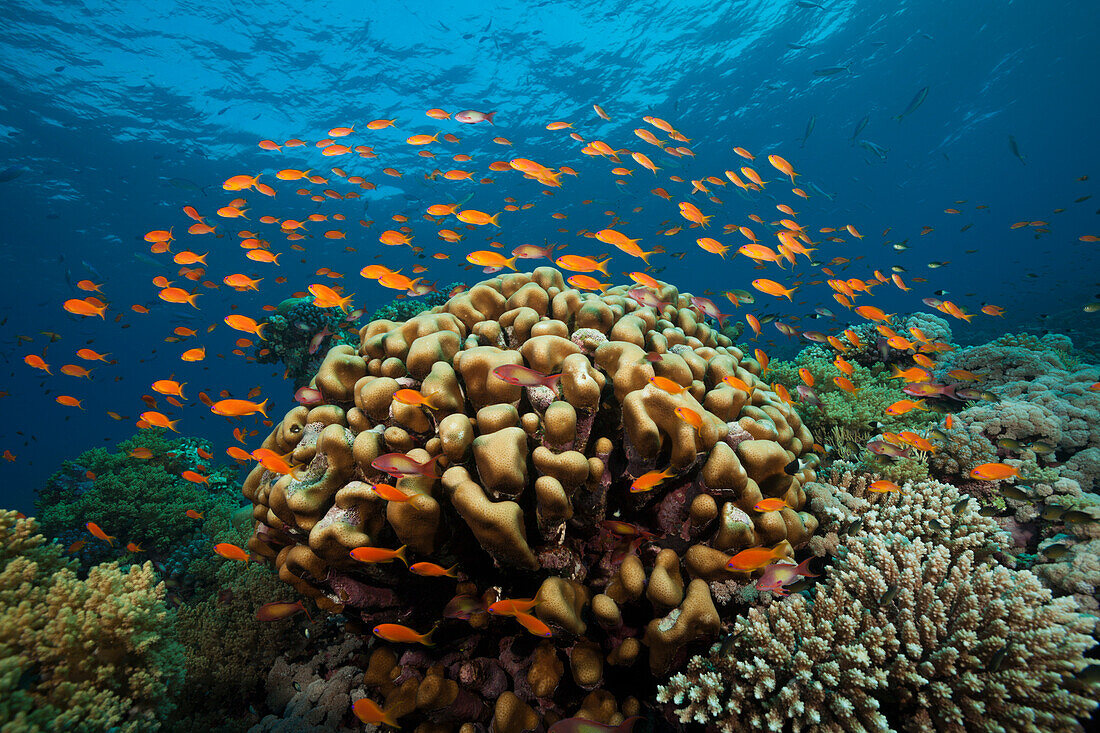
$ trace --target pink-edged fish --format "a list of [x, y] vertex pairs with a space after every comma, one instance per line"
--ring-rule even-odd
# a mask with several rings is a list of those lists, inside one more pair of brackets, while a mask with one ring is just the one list
[[641, 306], [646, 307], [653, 307], [659, 311], [670, 305], [670, 303], [660, 300], [653, 291], [643, 288], [636, 288], [628, 291], [627, 295]]
[[547, 733], [631, 733], [637, 723], [643, 719], [641, 716], [633, 716], [623, 720], [620, 724], [616, 725], [600, 723], [586, 719], [575, 717], [560, 720], [550, 726]]
[[270, 602], [263, 605], [258, 608], [256, 614], [256, 619], [262, 621], [273, 621], [288, 618], [298, 613], [305, 612], [309, 618], [309, 615], [301, 600], [295, 602], [281, 601]]
[[545, 258], [553, 261], [552, 253], [557, 246], [556, 243], [541, 247], [533, 244], [523, 244], [514, 248], [510, 253], [515, 257], [521, 259], [532, 259]]
[[762, 577], [757, 582], [755, 587], [759, 590], [766, 590], [774, 592], [781, 596], [789, 595], [785, 590], [785, 586], [791, 584], [800, 577], [820, 577], [817, 575], [809, 572], [809, 564], [813, 558], [809, 558], [797, 565], [782, 563], [777, 563], [767, 566]]
[[732, 314], [721, 313], [715, 303], [709, 299], [702, 297], [695, 296], [690, 299], [693, 306], [706, 315], [716, 319], [720, 326], [724, 324], [724, 320]]
[[484, 113], [472, 110], [464, 110], [454, 114], [453, 119], [458, 122], [469, 124], [475, 124], [486, 121], [493, 125], [493, 117], [497, 112]]
[[902, 391], [910, 396], [925, 397], [938, 396], [955, 397], [955, 385], [942, 385], [930, 382], [911, 382], [902, 387]]
[[553, 390], [562, 375], [558, 374], [546, 375], [539, 371], [520, 365], [504, 365], [493, 369], [493, 375], [509, 384], [526, 387], [543, 386]]
[[295, 392], [294, 399], [301, 405], [309, 407], [323, 403], [323, 396], [320, 390], [306, 386], [300, 388]]
[[373, 468], [384, 472], [395, 478], [400, 478], [406, 476], [418, 476], [435, 479], [441, 479], [436, 462], [444, 457], [442, 453], [423, 463], [418, 462], [403, 453], [390, 453], [378, 457], [371, 464]]
[[308, 353], [311, 355], [316, 353], [319, 349], [321, 345], [327, 337], [334, 334], [325, 325], [323, 329], [312, 337], [308, 349]]

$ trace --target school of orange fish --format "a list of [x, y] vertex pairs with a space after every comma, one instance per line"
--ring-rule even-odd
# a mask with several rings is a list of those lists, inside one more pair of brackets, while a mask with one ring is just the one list
[[[476, 266], [490, 272], [516, 268], [517, 260], [546, 259], [569, 273], [568, 283], [578, 289], [604, 291], [613, 284], [608, 269], [611, 254], [556, 254], [563, 245], [519, 244], [505, 253], [510, 215], [544, 205], [507, 196], [503, 210], [492, 214], [465, 205], [472, 196], [451, 195], [420, 210], [393, 214], [391, 227], [375, 235], [375, 221], [364, 219], [349, 227], [346, 214], [321, 212], [328, 202], [352, 200], [378, 185], [367, 178], [377, 174], [395, 182], [414, 173], [385, 165], [387, 158], [402, 156], [396, 118], [372, 120], [361, 133], [355, 126], [331, 128], [325, 138], [312, 143], [322, 158], [343, 164], [321, 173], [311, 168], [281, 168], [274, 174], [239, 174], [228, 177], [221, 186], [233, 198], [211, 212], [184, 205], [182, 212], [191, 222], [184, 237], [176, 238], [174, 226], [144, 233], [151, 253], [179, 269], [152, 279], [157, 297], [169, 307], [200, 308], [201, 288], [220, 289], [209, 277], [208, 256], [225, 272], [220, 282], [238, 292], [259, 291], [265, 272], [234, 272], [246, 263], [252, 270], [279, 268], [284, 246], [304, 255], [310, 240], [369, 240], [376, 259], [385, 258], [386, 247], [403, 247], [422, 259], [448, 260], [467, 237], [486, 242], [466, 252], [467, 269]], [[933, 356], [952, 347], [929, 340], [918, 328], [899, 333], [890, 327], [892, 316], [871, 303], [876, 288], [911, 289], [899, 273], [843, 278], [832, 268], [853, 266], [858, 258], [838, 256], [823, 264], [811, 255], [863, 237], [852, 222], [817, 228], [817, 242], [792, 205], [811, 196], [797, 184], [795, 166], [779, 154], [767, 154], [765, 164], [743, 147], [733, 148], [737, 161], [729, 169], [704, 171], [695, 179], [662, 173], [664, 155], [682, 170], [712, 167], [695, 160], [691, 140], [664, 119], [646, 116], [626, 141], [587, 140], [572, 122], [552, 121], [544, 127], [551, 135], [567, 134], [585, 156], [605, 162], [614, 188], [626, 193], [641, 184], [670, 215], [656, 232], [640, 232], [619, 212], [607, 209], [604, 229], [556, 230], [573, 237], [579, 250], [588, 239], [613, 247], [639, 264], [623, 273], [633, 284], [628, 294], [643, 307], [662, 308], [651, 259], [662, 256], [683, 259], [685, 252], [670, 253], [663, 245], [640, 246], [645, 237], [673, 238], [685, 232], [703, 252], [725, 259], [730, 250], [751, 260], [753, 268], [783, 272], [751, 280], [751, 286], [762, 295], [792, 300], [793, 293], [824, 285], [838, 305], [875, 324], [890, 348], [910, 354], [914, 366], [894, 371], [916, 397], [941, 394], [945, 386], [932, 384]], [[486, 162], [452, 148], [463, 142], [456, 134], [409, 134], [403, 141], [423, 160], [449, 160], [465, 169], [434, 169], [423, 178], [466, 194], [497, 182], [489, 173], [534, 181], [548, 205], [579, 171], [568, 165], [517, 157]], [[429, 268], [416, 264], [408, 274], [383, 264], [369, 264], [358, 275], [408, 298], [436, 291], [424, 278]], [[777, 221], [732, 212], [719, 194], [728, 184], [742, 190], [741, 200], [766, 189], [791, 201], [775, 205]], [[779, 332], [828, 345], [836, 352], [834, 364], [843, 374], [853, 374], [844, 352], [864, 346], [851, 328], [834, 335], [802, 330], [775, 320]], [[345, 275], [323, 266], [315, 274], [333, 284], [313, 283], [293, 297], [312, 297], [315, 306], [350, 311], [353, 295], [335, 283]], [[233, 419], [259, 414], [271, 425], [257, 389], [241, 400], [222, 390], [217, 400], [200, 391], [198, 397], [214, 414]], [[84, 279], [76, 286], [91, 294], [63, 302], [65, 312], [105, 320], [109, 307], [100, 284]], [[265, 339], [262, 322], [234, 312], [221, 319], [225, 325], [248, 336], [237, 339], [234, 354], [253, 361], [243, 350]], [[259, 213], [292, 192], [286, 184], [299, 185], [292, 193], [316, 205], [317, 211], [299, 219]], [[250, 453], [234, 445], [226, 453], [242, 465], [253, 460], [280, 474], [296, 471], [287, 458], [262, 449]], [[493, 125], [493, 113], [431, 109], [425, 115], [440, 124]], [[177, 326], [166, 340], [191, 346], [180, 353], [182, 362], [202, 362], [207, 356], [199, 332]], [[513, 616], [533, 634], [550, 634], [522, 601], [512, 599], [489, 611]], [[143, 395], [146, 407], [136, 425], [178, 431], [178, 422], [158, 408], [156, 396]], [[173, 377], [151, 379], [150, 388], [174, 408], [184, 409], [184, 385]], [[382, 624], [374, 633], [392, 641], [430, 643], [430, 636], [393, 624]], [[730, 560], [735, 567], [759, 569], [773, 560], [772, 551], [755, 547]], [[926, 296], [922, 302], [949, 317], [969, 322], [975, 315], [954, 302]], [[290, 139], [281, 144], [265, 139], [258, 144], [276, 160], [294, 148], [304, 155], [310, 147], [304, 139]], [[887, 448], [935, 450], [924, 435], [886, 435]], [[362, 549], [356, 559], [365, 562], [405, 561], [401, 550]], [[992, 480], [1012, 475], [1012, 469], [999, 463], [974, 468], [973, 477]], [[723, 323], [727, 317], [712, 300], [697, 296], [692, 303], [699, 312]], [[668, 474], [656, 470], [634, 481], [631, 491], [652, 491]], [[223, 241], [237, 218], [250, 223], [235, 234], [245, 263]], [[887, 409], [889, 416], [926, 408], [921, 399], [898, 401]], [[746, 290], [723, 292], [736, 310], [756, 302]], [[249, 561], [248, 552], [231, 545], [218, 545], [214, 550], [227, 559]], [[453, 570], [419, 562], [409, 569], [424, 575], [453, 576]], [[71, 362], [60, 367], [61, 374], [92, 380], [91, 370]], [[279, 618], [306, 609], [297, 603], [264, 610], [268, 617]], [[379, 483], [375, 490], [388, 501], [408, 500], [398, 488]], [[762, 335], [762, 319], [746, 311], [743, 317], [755, 340]], [[53, 374], [43, 354], [26, 354], [27, 366]], [[84, 347], [75, 356], [86, 362], [107, 362], [109, 356]], [[415, 390], [402, 390], [401, 401], [433, 409]], [[55, 397], [60, 405], [83, 409], [80, 397], [65, 394]], [[1009, 227], [1048, 231], [1046, 221], [1021, 221]], [[838, 377], [835, 384], [856, 398], [858, 390], [848, 378]], [[680, 419], [699, 426], [701, 416], [681, 407]], [[88, 530], [103, 542], [115, 539], [90, 522]], [[872, 491], [899, 491], [889, 480], [872, 484]], [[771, 386], [781, 398], [794, 405], [788, 390], [778, 383]], [[234, 428], [234, 437], [241, 443], [258, 432]], [[1001, 317], [1002, 307], [984, 304], [980, 313]], [[765, 375], [769, 356], [758, 348], [754, 353]], [[346, 328], [356, 329], [361, 309], [350, 313]], [[673, 392], [680, 386], [655, 378], [656, 386]], [[547, 215], [563, 223], [570, 214], [554, 209]], [[799, 374], [807, 387], [813, 387], [813, 376], [804, 368]], [[498, 135], [491, 141], [505, 149], [514, 143]], [[362, 711], [373, 722], [382, 722], [381, 711]], [[605, 122], [613, 118], [597, 104], [593, 111]], [[186, 480], [204, 482], [204, 475], [188, 470]], [[1100, 242], [1096, 235], [1081, 235], [1080, 242]], [[351, 172], [352, 165], [370, 166], [370, 171]], [[149, 313], [148, 307], [134, 304], [134, 313]], [[427, 223], [413, 229], [413, 216]], [[735, 220], [712, 227], [712, 220]], [[383, 143], [394, 148], [375, 152]]]

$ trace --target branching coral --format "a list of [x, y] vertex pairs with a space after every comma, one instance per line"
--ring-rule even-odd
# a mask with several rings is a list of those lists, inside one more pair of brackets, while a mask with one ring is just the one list
[[[363, 327], [359, 346], [331, 348], [312, 382], [326, 403], [289, 412], [262, 445], [303, 466], [295, 475], [279, 475], [257, 466], [245, 482], [244, 493], [254, 504], [256, 527], [249, 549], [274, 561], [281, 578], [326, 609], [338, 609], [367, 625], [396, 621], [425, 632], [440, 620], [448, 600], [456, 598], [435, 637], [441, 648], [404, 664], [416, 687], [440, 657], [459, 647], [473, 668], [446, 662], [446, 678], [402, 709], [442, 725], [454, 723], [455, 710], [466, 710], [483, 723], [493, 716], [519, 721], [528, 709], [561, 716], [580, 705], [579, 692], [607, 692], [605, 667], [642, 665], [659, 674], [718, 633], [720, 622], [707, 582], [751, 575], [726, 568], [731, 554], [763, 545], [784, 557], [806, 543], [817, 522], [804, 507], [803, 483], [814, 478], [813, 468], [794, 461], [811, 451], [812, 438], [796, 412], [759, 380], [760, 366], [704, 322], [689, 296], [666, 284], [653, 295], [667, 305], [642, 306], [620, 286], [598, 296], [569, 288], [558, 270], [541, 268], [488, 280], [405, 322], [375, 321]], [[483, 608], [500, 597], [536, 597], [534, 615], [552, 630], [554, 651], [573, 679], [568, 686], [523, 677], [536, 657], [536, 639], [509, 616], [490, 617]], [[364, 564], [348, 555], [357, 548], [406, 546], [410, 560], [458, 566], [461, 583], [412, 575], [400, 564]], [[410, 499], [388, 502], [370, 489], [373, 482], [391, 482], [375, 462], [391, 452], [426, 469], [406, 471], [398, 486]], [[499, 377], [499, 369], [520, 366], [559, 378], [526, 387]], [[434, 410], [394, 399], [398, 389], [419, 390]], [[635, 478], [664, 471], [653, 490], [630, 492]], [[788, 505], [774, 512], [753, 509], [763, 498], [782, 498]], [[751, 395], [722, 381], [729, 375], [754, 385]]]
[[[183, 470], [194, 470], [199, 462], [210, 467], [211, 461], [200, 458], [195, 449], [201, 446], [192, 438], [167, 439], [160, 430], [145, 430], [111, 450], [97, 449], [85, 452], [74, 460], [67, 460], [38, 493], [36, 504], [43, 532], [67, 545], [74, 541], [88, 540], [76, 554], [84, 568], [125, 555], [130, 559], [150, 559], [160, 564], [166, 576], [173, 576], [189, 587], [209, 581], [200, 570], [210, 562], [210, 537], [231, 531], [230, 515], [239, 507], [239, 497], [231, 487], [238, 469], [225, 466], [208, 472], [206, 484], [193, 483], [181, 477]], [[91, 538], [84, 526], [91, 520], [120, 539], [113, 547]], [[130, 541], [142, 547], [142, 553], [128, 554], [124, 547]], [[139, 460], [129, 454], [138, 449], [146, 449], [151, 457]], [[202, 520], [186, 517], [188, 509], [203, 514]]]
[[1075, 675], [1088, 664], [1082, 653], [1093, 645], [1090, 619], [1078, 613], [1071, 598], [1053, 599], [1033, 574], [975, 561], [973, 550], [955, 551], [946, 546], [887, 532], [853, 537], [812, 599], [799, 594], [738, 619], [729, 641], [690, 661], [685, 670], [659, 689], [658, 700], [673, 705], [681, 722], [707, 723], [723, 733], [746, 730], [985, 730], [1084, 731], [1081, 721], [1098, 703]]
[[23, 519], [13, 512], [0, 512], [0, 727], [7, 731], [108, 730], [139, 733], [156, 730], [172, 709], [174, 696], [183, 678], [182, 647], [173, 639], [163, 584], [158, 583], [150, 563], [123, 571], [114, 563], [93, 567], [84, 581], [75, 574], [75, 561], [62, 560], [60, 546], [46, 543], [33, 519]]

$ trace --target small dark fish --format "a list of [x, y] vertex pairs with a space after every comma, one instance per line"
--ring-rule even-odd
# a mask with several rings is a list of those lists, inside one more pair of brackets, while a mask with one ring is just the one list
[[917, 92], [907, 107], [901, 114], [894, 117], [896, 119], [900, 122], [905, 117], [917, 110], [924, 102], [929, 92], [929, 87], [926, 86]]
[[1041, 549], [1041, 553], [1050, 560], [1057, 560], [1066, 555], [1070, 546], [1063, 543], [1053, 543]]
[[932, 428], [929, 432], [929, 437], [937, 439], [937, 440], [946, 442], [948, 440], [948, 436], [942, 431], [937, 428]]
[[21, 176], [26, 170], [26, 169], [20, 166], [10, 166], [0, 171], [0, 183], [8, 182]]
[[952, 508], [954, 514], [959, 515], [965, 510], [969, 503], [971, 497], [965, 497], [958, 501]]
[[1019, 441], [1009, 438], [1001, 438], [996, 441], [997, 447], [1007, 450], [1014, 450], [1012, 451], [1020, 450], [1023, 446]]
[[862, 528], [863, 522], [862, 518], [856, 518], [849, 523], [847, 527], [844, 531], [845, 534], [849, 535], [853, 534], [858, 531]]
[[1091, 515], [1082, 511], [1072, 510], [1065, 513], [1063, 517], [1063, 522], [1076, 524], [1085, 522], [1096, 521], [1096, 519]]
[[784, 467], [784, 471], [789, 475], [795, 475], [799, 470], [799, 460], [795, 459], [789, 463]]
[[999, 670], [1009, 650], [1009, 646], [1006, 644], [1005, 646], [993, 655], [987, 668], [994, 673]]
[[1044, 520], [1051, 521], [1057, 521], [1061, 520], [1068, 508], [1055, 504], [1046, 504], [1040, 514], [1040, 515]]
[[948, 295], [950, 291], [949, 291], [945, 289], [942, 289], [934, 291], [934, 295], [942, 297]]
[[896, 596], [899, 590], [898, 585], [890, 584], [885, 592], [879, 600], [879, 605], [884, 605], [890, 603]]
[[857, 124], [850, 138], [850, 145], [854, 145], [861, 132], [869, 125], [870, 115], [868, 114], [863, 117]]
[[935, 519], [930, 519], [929, 522], [930, 526], [937, 531], [945, 531], [949, 527], [941, 523]]
[[927, 267], [933, 269], [937, 269], [946, 265], [949, 264], [949, 261], [933, 261], [927, 263]]
[[813, 71], [813, 76], [823, 77], [827, 77], [842, 73], [849, 73], [849, 66], [845, 65], [846, 66], [838, 66], [821, 68]]
[[816, 124], [816, 116], [812, 114], [807, 123], [804, 135], [801, 141], [801, 147], [805, 147], [806, 141], [813, 131]]
[[1029, 501], [1031, 498], [1022, 488], [1011, 485], [1006, 485], [1001, 488], [1001, 494], [1006, 498], [1021, 501]]
[[807, 45], [797, 44], [788, 42], [786, 45], [793, 50], [802, 50], [808, 47]]
[[1078, 680], [1087, 684], [1095, 684], [1100, 683], [1100, 665], [1096, 665], [1094, 664], [1087, 667], [1080, 673], [1076, 676]]
[[300, 683], [297, 681], [293, 681], [292, 685], [295, 690], [300, 692], [302, 689]]
[[998, 516], [1001, 510], [999, 510], [993, 506], [982, 506], [979, 510], [979, 515], [985, 517], [991, 517]]
[[1000, 402], [999, 397], [993, 393], [987, 390], [980, 392], [980, 399], [984, 401], [991, 402]]
[[860, 140], [859, 145], [874, 154], [882, 160], [887, 160], [888, 149], [881, 146], [868, 140]]
[[1052, 453], [1056, 450], [1055, 446], [1043, 441], [1036, 441], [1029, 446], [1029, 449], [1033, 452], [1039, 455], [1044, 455]]
[[1009, 147], [1014, 156], [1018, 158], [1022, 164], [1026, 165], [1025, 157], [1021, 153], [1017, 142], [1013, 135], [1009, 134], [1008, 137], [1008, 141]]

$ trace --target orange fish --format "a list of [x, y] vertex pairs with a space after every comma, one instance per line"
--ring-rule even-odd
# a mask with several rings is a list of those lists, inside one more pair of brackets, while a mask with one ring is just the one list
[[513, 615], [519, 623], [530, 633], [542, 637], [548, 637], [552, 636], [552, 631], [547, 625], [535, 616], [522, 612], [518, 612]]
[[208, 484], [208, 480], [207, 477], [190, 470], [186, 470], [181, 473], [181, 477], [190, 482], [195, 483]]
[[152, 411], [142, 412], [140, 416], [149, 426], [169, 429], [178, 432], [175, 426], [180, 420], [170, 421], [166, 416], [159, 412]]
[[778, 297], [785, 297], [793, 301], [791, 295], [798, 288], [784, 288], [780, 283], [767, 279], [757, 279], [752, 281], [752, 286], [759, 291]]
[[433, 627], [430, 631], [424, 634], [420, 634], [408, 627], [398, 624], [381, 624], [373, 628], [373, 633], [384, 640], [396, 643], [420, 643], [426, 646], [433, 646], [430, 640], [430, 637], [437, 627]]
[[113, 546], [113, 542], [116, 538], [116, 537], [108, 535], [94, 522], [87, 522], [86, 527], [91, 534], [97, 538], [107, 542], [109, 545]]
[[727, 561], [726, 566], [730, 569], [751, 572], [764, 567], [775, 561], [786, 557], [779, 544], [774, 548], [770, 549], [762, 548], [752, 548], [739, 552]]
[[204, 514], [197, 511], [193, 509], [189, 509], [184, 513], [187, 517], [198, 520], [204, 519]]
[[254, 414], [258, 412], [267, 417], [265, 410], [268, 400], [267, 398], [261, 403], [256, 403], [248, 400], [236, 399], [224, 399], [214, 403], [211, 407], [211, 411], [215, 414], [228, 417], [240, 417]]
[[400, 728], [391, 713], [385, 711], [375, 702], [367, 698], [362, 698], [353, 702], [352, 709], [353, 713], [362, 723], [375, 725], [385, 724], [396, 729]]
[[703, 420], [702, 415], [690, 408], [681, 406], [674, 409], [675, 414], [690, 425], [697, 430], [701, 429], [703, 425]]
[[676, 474], [671, 471], [671, 467], [662, 471], [652, 470], [634, 480], [630, 487], [631, 493], [637, 493], [649, 491], [655, 488], [659, 485], [667, 478], [671, 477]]
[[126, 546], [126, 550], [132, 553], [144, 552], [143, 548], [137, 543], [129, 542]]
[[888, 480], [879, 480], [872, 483], [868, 488], [869, 491], [876, 493], [900, 492], [900, 488], [893, 482]]
[[754, 510], [760, 512], [778, 511], [789, 505], [783, 500], [778, 498], [768, 498], [756, 503], [754, 506]]
[[1011, 477], [1019, 477], [1018, 469], [1014, 467], [1001, 463], [987, 463], [978, 466], [972, 470], [970, 474], [971, 478], [988, 481], [1005, 479]]
[[64, 302], [63, 307], [66, 311], [76, 315], [87, 316], [98, 316], [105, 320], [105, 313], [107, 306], [104, 304], [97, 304], [99, 301], [91, 302], [95, 299], [88, 298], [84, 299], [71, 299]]
[[65, 406], [76, 407], [83, 409], [82, 405], [82, 401], [74, 397], [66, 395], [60, 395], [55, 398], [55, 401]]
[[261, 331], [267, 323], [260, 324], [255, 320], [249, 317], [238, 314], [232, 314], [224, 318], [224, 322], [232, 328], [239, 331], [252, 334], [263, 340], [266, 340]]
[[330, 308], [339, 307], [344, 313], [348, 313], [348, 304], [351, 302], [353, 295], [341, 297], [337, 292], [327, 286], [320, 284], [313, 284], [308, 287], [308, 291], [314, 296], [313, 304], [320, 308]]
[[649, 381], [656, 387], [664, 391], [674, 395], [682, 393], [687, 388], [667, 378], [659, 376], [653, 376]]
[[246, 563], [250, 561], [250, 555], [243, 549], [235, 545], [228, 543], [219, 543], [214, 546], [215, 553], [227, 559], [241, 561]]
[[409, 570], [416, 574], [428, 577], [456, 577], [457, 564], [449, 568], [444, 568], [437, 564], [430, 562], [418, 562], [409, 566]]
[[399, 559], [408, 567], [408, 562], [405, 553], [406, 546], [404, 544], [396, 550], [374, 547], [359, 547], [351, 550], [349, 554], [354, 559], [366, 563], [381, 563], [390, 562], [395, 559]]
[[393, 399], [400, 403], [412, 406], [423, 406], [435, 410], [439, 407], [433, 403], [429, 397], [426, 397], [417, 390], [407, 389], [400, 389], [393, 395]]

